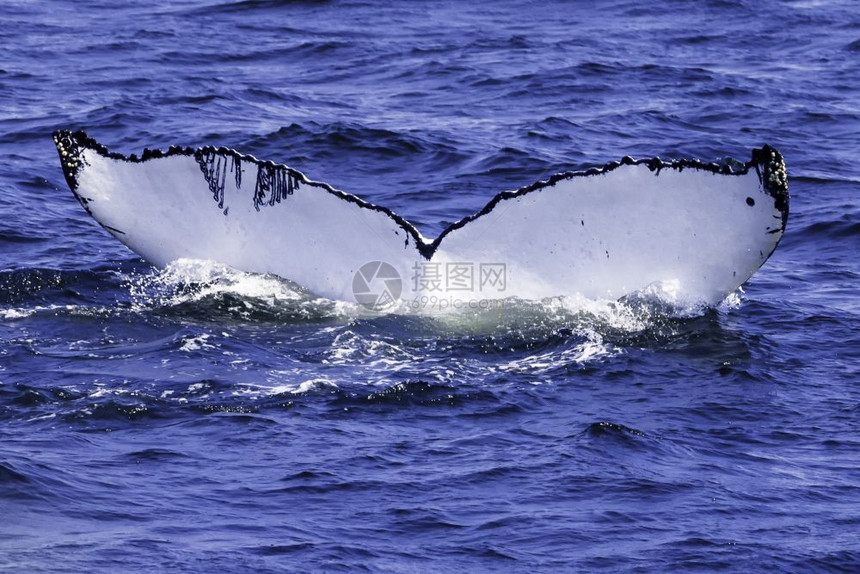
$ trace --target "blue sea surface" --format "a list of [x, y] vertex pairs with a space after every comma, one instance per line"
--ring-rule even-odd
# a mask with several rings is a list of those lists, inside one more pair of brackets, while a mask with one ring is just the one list
[[[860, 9], [855, 0], [533, 2], [204, 0], [132, 2], [4, 0], [0, 10], [0, 572], [687, 572], [859, 572], [860, 562]], [[775, 254], [744, 288], [715, 308], [680, 314], [646, 305], [565, 300], [522, 301], [497, 309], [438, 316], [357, 312], [355, 307], [302, 295], [290, 282], [198, 261], [155, 270], [94, 223], [67, 189], [50, 134], [57, 129], [83, 129], [116, 152], [139, 153], [145, 147], [221, 145], [298, 168], [310, 177], [393, 209], [432, 238], [447, 225], [478, 210], [498, 191], [519, 188], [557, 172], [600, 165], [623, 156], [749, 160], [750, 149], [770, 143], [786, 158], [792, 202], [787, 232]], [[302, 245], [280, 245], [270, 255], [285, 258]]]

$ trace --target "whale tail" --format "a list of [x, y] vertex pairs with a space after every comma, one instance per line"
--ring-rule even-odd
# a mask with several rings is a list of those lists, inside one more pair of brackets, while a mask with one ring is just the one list
[[374, 308], [418, 297], [456, 297], [462, 300], [519, 297], [529, 299], [572, 294], [616, 299], [658, 284], [672, 284], [687, 301], [714, 305], [734, 291], [759, 269], [778, 245], [787, 223], [789, 200], [786, 170], [781, 154], [768, 145], [754, 151], [745, 165], [709, 164], [696, 160], [624, 159], [595, 168], [558, 174], [518, 190], [497, 194], [482, 210], [449, 226], [434, 241], [423, 237], [414, 226], [390, 210], [313, 180], [287, 166], [259, 160], [224, 147], [146, 149], [140, 156], [115, 154], [82, 132], [59, 131], [53, 134], [67, 183], [86, 211], [103, 227], [139, 255], [159, 267], [181, 258], [214, 260], [245, 271], [274, 274], [291, 280], [322, 296], [363, 303], [375, 300]]

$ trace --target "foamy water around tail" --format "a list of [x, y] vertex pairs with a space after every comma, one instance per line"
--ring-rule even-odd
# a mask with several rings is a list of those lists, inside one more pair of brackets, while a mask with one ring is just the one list
[[[93, 402], [107, 397], [140, 412], [167, 407], [254, 410], [262, 404], [330, 394], [364, 395], [414, 393], [409, 384], [432, 385], [433, 393], [453, 397], [479, 390], [491, 394], [498, 391], [498, 377], [510, 377], [515, 384], [549, 384], [561, 376], [625, 353], [630, 346], [659, 344], [677, 335], [685, 326], [717, 311], [680, 305], [672, 288], [650, 289], [622, 301], [594, 300], [577, 295], [533, 301], [507, 298], [488, 308], [465, 309], [399, 308], [376, 312], [358, 304], [320, 298], [281, 277], [237, 271], [217, 262], [183, 259], [162, 269], [134, 270], [97, 279], [125, 290], [126, 297], [107, 307], [90, 300], [60, 305], [23, 304], [3, 310], [5, 321], [36, 319], [135, 324], [136, 337], [114, 339], [102, 328], [66, 347], [44, 340], [31, 342], [32, 352], [59, 360], [88, 360], [97, 375], [91, 383], [57, 389], [75, 400], [58, 405], [66, 417], [90, 417]], [[139, 381], [112, 375], [117, 361], [131, 365], [152, 354], [161, 355], [159, 372], [143, 372]], [[196, 364], [203, 357], [231, 375], [229, 382], [202, 380], [195, 373], [209, 370]], [[66, 289], [77, 289], [73, 278]]]
[[[295, 324], [330, 325], [297, 346], [307, 349], [295, 354], [296, 339], [279, 341], [268, 351], [296, 357], [292, 369], [277, 368], [266, 372], [266, 384], [240, 385], [239, 396], [328, 391], [339, 387], [386, 387], [413, 378], [455, 388], [465, 380], [486, 379], [488, 385], [500, 372], [540, 378], [552, 369], [562, 372], [624, 353], [627, 345], [672, 338], [684, 323], [715, 312], [705, 307], [680, 305], [673, 290], [653, 288], [622, 301], [594, 300], [579, 296], [530, 301], [510, 297], [486, 309], [415, 309], [407, 305], [383, 311], [369, 310], [362, 305], [319, 298], [283, 278], [234, 270], [217, 263], [186, 259], [162, 269], [126, 276], [123, 280], [131, 298], [127, 313], [156, 323], [165, 320], [186, 323], [205, 333], [181, 336], [170, 344], [184, 354], [223, 344], [229, 348], [236, 342], [224, 340], [218, 331], [224, 324], [255, 331], [265, 328], [284, 330]], [[347, 382], [320, 376], [320, 366], [338, 371], [340, 367], [364, 374]], [[245, 369], [241, 354], [224, 350], [230, 365]], [[452, 358], [466, 350], [468, 359]]]

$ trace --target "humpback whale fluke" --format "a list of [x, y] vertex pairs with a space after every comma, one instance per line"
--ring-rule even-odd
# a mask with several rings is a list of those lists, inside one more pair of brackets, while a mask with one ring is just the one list
[[324, 297], [355, 301], [355, 280], [372, 295], [377, 273], [366, 274], [368, 262], [380, 262], [371, 269], [385, 269], [382, 287], [387, 298], [396, 274], [399, 299], [456, 297], [460, 300], [518, 297], [529, 299], [577, 294], [592, 298], [619, 298], [668, 281], [687, 302], [715, 304], [734, 291], [758, 270], [778, 245], [787, 223], [789, 200], [786, 169], [781, 154], [769, 145], [753, 151], [745, 165], [704, 163], [698, 160], [624, 159], [586, 170], [561, 173], [518, 190], [497, 194], [482, 210], [449, 226], [434, 241], [423, 237], [413, 225], [390, 210], [313, 180], [287, 166], [260, 160], [224, 147], [172, 147], [165, 151], [145, 149], [140, 156], [115, 154], [82, 132], [59, 131], [53, 134], [67, 183], [86, 211], [103, 227], [139, 255], [159, 267], [181, 258], [214, 260], [244, 271], [275, 274], [293, 281]]

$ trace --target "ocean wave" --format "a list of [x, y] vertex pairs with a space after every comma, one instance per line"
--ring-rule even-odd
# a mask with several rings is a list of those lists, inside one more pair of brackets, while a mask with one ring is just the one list
[[148, 273], [127, 275], [124, 282], [130, 294], [133, 310], [139, 313], [156, 313], [160, 315], [194, 318], [204, 321], [217, 321], [230, 320], [285, 323], [322, 322], [344, 317], [354, 305], [317, 298], [293, 282], [274, 276], [240, 272], [223, 265], [209, 261], [179, 260], [160, 270]]

